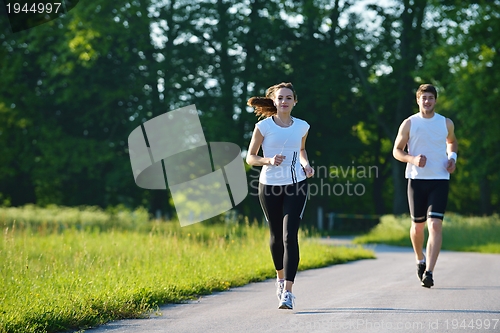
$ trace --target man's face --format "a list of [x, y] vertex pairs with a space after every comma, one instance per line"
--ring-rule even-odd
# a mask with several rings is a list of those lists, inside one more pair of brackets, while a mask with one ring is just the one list
[[435, 104], [436, 104], [436, 100], [433, 93], [427, 92], [423, 92], [417, 99], [417, 103], [419, 106], [419, 110], [424, 113], [428, 114], [434, 112]]

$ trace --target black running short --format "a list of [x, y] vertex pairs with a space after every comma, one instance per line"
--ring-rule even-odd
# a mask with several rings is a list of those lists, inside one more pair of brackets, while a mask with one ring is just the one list
[[413, 222], [420, 223], [425, 222], [429, 218], [435, 218], [443, 220], [448, 200], [449, 184], [449, 180], [438, 179], [440, 180], [412, 179], [408, 179], [408, 199], [411, 217]]

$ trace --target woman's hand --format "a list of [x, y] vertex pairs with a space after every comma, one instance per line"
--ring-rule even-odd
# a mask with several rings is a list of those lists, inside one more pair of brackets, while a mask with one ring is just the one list
[[314, 170], [308, 163], [305, 167], [304, 165], [304, 170], [307, 178], [309, 178], [313, 176], [314, 174]]
[[287, 156], [285, 156], [278, 154], [276, 155], [270, 159], [269, 165], [277, 166], [281, 165], [281, 164], [286, 157]]

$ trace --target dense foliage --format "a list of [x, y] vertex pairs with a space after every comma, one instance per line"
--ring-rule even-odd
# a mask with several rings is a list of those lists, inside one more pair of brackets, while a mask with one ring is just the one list
[[[150, 210], [174, 213], [167, 191], [142, 190], [134, 184], [127, 148], [127, 138], [132, 130], [147, 120], [179, 107], [195, 103], [208, 141], [230, 141], [247, 148], [256, 118], [246, 106], [248, 97], [262, 95], [268, 86], [283, 81], [292, 81], [300, 98], [293, 115], [308, 121], [311, 126], [307, 148], [312, 165], [323, 173], [311, 181], [317, 191], [308, 204], [307, 214], [312, 218], [318, 205], [328, 212], [376, 214], [407, 212], [403, 165], [392, 158], [392, 144], [400, 122], [417, 110], [414, 93], [420, 83], [429, 82], [439, 86], [438, 111], [454, 120], [459, 144], [458, 170], [452, 181], [449, 210], [470, 214], [489, 214], [499, 211], [500, 178], [497, 169], [500, 157], [495, 148], [500, 141], [499, 96], [499, 1], [403, 0], [360, 6], [358, 1], [215, 0], [193, 1], [117, 0], [81, 2], [64, 17], [22, 32], [12, 33], [5, 19], [0, 23], [0, 204], [16, 206], [25, 204], [96, 205], [103, 207], [120, 204], [133, 208], [142, 205]], [[258, 171], [248, 168], [250, 195], [237, 207], [241, 214], [262, 218], [252, 183]]]

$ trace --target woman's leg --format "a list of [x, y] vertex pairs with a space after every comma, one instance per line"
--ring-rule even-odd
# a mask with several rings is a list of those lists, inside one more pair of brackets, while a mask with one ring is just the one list
[[283, 204], [284, 211], [283, 224], [283, 233], [284, 253], [283, 257], [285, 286], [285, 290], [291, 291], [292, 287], [297, 271], [300, 258], [299, 252], [298, 233], [300, 224], [307, 200], [308, 192], [307, 180], [305, 180], [296, 184], [288, 185], [285, 191], [285, 196]]
[[260, 202], [270, 229], [270, 248], [273, 262], [279, 278], [283, 278], [283, 261], [284, 255], [283, 232], [283, 210], [284, 186], [276, 186], [259, 184], [259, 200]]

